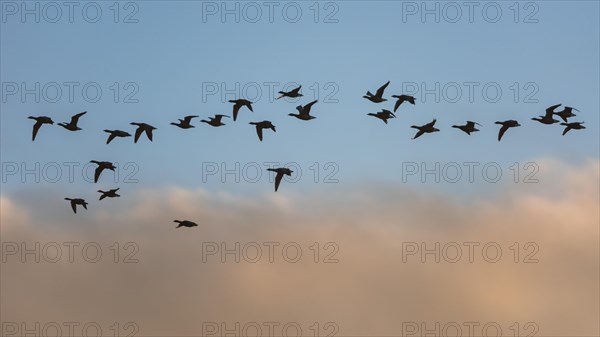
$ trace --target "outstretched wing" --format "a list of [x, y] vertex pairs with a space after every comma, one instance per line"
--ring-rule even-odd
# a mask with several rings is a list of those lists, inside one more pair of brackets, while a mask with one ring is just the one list
[[75, 214], [77, 213], [76, 206], [76, 204], [74, 200], [71, 200], [70, 203], [71, 203], [71, 207]]
[[403, 100], [404, 99], [400, 98], [396, 101], [394, 108], [394, 112], [396, 112], [399, 107], [403, 102]]
[[508, 126], [504, 125], [500, 128], [498, 136], [498, 140], [499, 142], [502, 138], [504, 134], [509, 128]]
[[154, 140], [153, 139], [153, 130], [149, 128], [148, 127], [145, 131], [146, 134], [150, 141]]
[[94, 178], [94, 182], [97, 183], [98, 179], [99, 179], [100, 175], [103, 170], [102, 166], [98, 166], [95, 170]]
[[257, 125], [256, 124], [256, 129], [259, 140], [262, 141], [263, 139], [263, 128], [261, 126]]
[[425, 133], [422, 129], [419, 129], [419, 130], [413, 138], [413, 139], [417, 139], [418, 138]]
[[249, 101], [245, 101], [247, 102], [244, 102], [244, 104], [252, 113], [253, 111], [253, 109], [251, 104], [253, 104]]
[[280, 184], [284, 174], [278, 172], [275, 178], [275, 191], [276, 193]]
[[558, 104], [556, 105], [551, 106], [544, 111], [546, 111], [546, 115], [554, 113], [554, 109], [555, 111], [556, 109], [557, 108], [563, 104]]
[[136, 130], [134, 139], [134, 143], [138, 143], [137, 142], [139, 139], [143, 131], [144, 130], [140, 127], [139, 126]]
[[242, 106], [238, 103], [235, 103], [233, 107], [233, 120], [236, 121], [239, 110], [241, 107]]
[[188, 123], [189, 124], [193, 118], [199, 117], [195, 115], [191, 115], [189, 116], [184, 117], [185, 124], [186, 123]]
[[390, 81], [388, 81], [388, 82], [378, 89], [375, 96], [382, 97], [384, 93], [384, 91], [390, 83]]
[[109, 144], [115, 137], [116, 139], [116, 135], [114, 133], [110, 133], [110, 134], [107, 140], [106, 144]]
[[70, 124], [75, 125], [77, 125], [79, 118], [87, 113], [87, 111], [86, 111], [79, 113], [71, 117], [71, 121]]
[[309, 103], [304, 106], [301, 113], [308, 114], [310, 113], [311, 108], [314, 104], [318, 102], [318, 100], [316, 100]]
[[436, 122], [436, 119], [433, 120], [433, 121], [425, 125], [425, 127], [430, 128], [434, 126]]
[[567, 132], [571, 130], [573, 128], [569, 125], [567, 125], [564, 130], [562, 134], [564, 136]]
[[300, 86], [290, 91], [289, 94], [294, 94], [292, 95], [298, 94], [302, 86], [300, 84]]
[[34, 141], [39, 130], [43, 123], [40, 122], [36, 122], [33, 127], [32, 140], [33, 141]]

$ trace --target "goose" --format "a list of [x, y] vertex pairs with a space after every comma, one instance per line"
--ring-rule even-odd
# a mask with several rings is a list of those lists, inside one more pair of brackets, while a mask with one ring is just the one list
[[68, 123], [58, 123], [58, 125], [59, 125], [70, 131], [75, 131], [82, 130], [82, 129], [78, 127], [77, 123], [78, 123], [79, 118], [87, 113], [87, 110], [83, 112], [79, 113], [72, 116], [70, 122]]
[[53, 120], [49, 117], [45, 116], [33, 117], [35, 116], [29, 116], [28, 119], [32, 119], [37, 121], [36, 122], [33, 127], [32, 140], [33, 141], [34, 141], [39, 130], [43, 124], [54, 124]]
[[408, 95], [392, 95], [393, 98], [397, 98], [397, 100], [394, 107], [394, 111], [395, 113], [402, 103], [406, 101], [412, 104], [413, 105], [415, 105], [415, 97]]
[[177, 227], [176, 228], [184, 227], [188, 227], [189, 228], [198, 226], [199, 225], [191, 221], [187, 220], [182, 220], [184, 221], [179, 220], [175, 220], [172, 222], [178, 223]]
[[375, 103], [380, 103], [388, 100], [383, 98], [384, 91], [386, 88], [390, 83], [390, 81], [386, 83], [378, 89], [374, 96], [369, 90], [363, 98], [365, 98]]
[[300, 93], [299, 92], [302, 86], [300, 84], [300, 86], [292, 90], [287, 92], [281, 91], [277, 92], [281, 95], [275, 99], [280, 99], [284, 97], [295, 98], [304, 96]]
[[112, 189], [108, 191], [104, 191], [100, 190], [96, 191], [102, 194], [99, 199], [100, 200], [101, 200], [107, 197], [112, 198], [116, 197], [120, 197], [120, 195], [116, 193], [120, 188], [115, 188], [117, 189]]
[[472, 133], [470, 132], [475, 132], [480, 131], [479, 129], [475, 128], [475, 124], [476, 125], [482, 126], [480, 124], [475, 122], [470, 121], [466, 121], [468, 122], [464, 125], [452, 125], [453, 128], [457, 128], [461, 130], [469, 135]]
[[269, 171], [276, 172], [275, 183], [275, 192], [277, 192], [279, 186], [284, 175], [292, 176], [290, 174], [294, 172], [288, 168], [268, 168], [267, 170]]
[[496, 121], [495, 124], [497, 124], [502, 125], [502, 126], [499, 131], [498, 137], [498, 141], [500, 141], [507, 130], [512, 127], [517, 127], [522, 126], [515, 120], [506, 120], [508, 121], [499, 122], [501, 121]]
[[225, 124], [221, 122], [222, 117], [230, 118], [227, 116], [218, 114], [213, 117], [209, 117], [209, 120], [202, 120], [200, 121], [208, 124], [214, 127], [218, 127], [227, 124]]
[[586, 127], [583, 125], [581, 125], [585, 123], [583, 122], [572, 122], [570, 123], [561, 123], [560, 125], [566, 126], [562, 134], [563, 136], [569, 131], [572, 129], [577, 130], [585, 129]]
[[178, 119], [179, 121], [179, 123], [173, 123], [175, 122], [169, 123], [182, 129], [187, 129], [196, 127], [192, 125], [191, 126], [191, 121], [193, 118], [200, 117], [195, 115], [189, 115], [191, 116], [186, 116], [182, 119]]
[[259, 140], [262, 141], [263, 139], [263, 129], [270, 129], [274, 132], [276, 132], [275, 126], [269, 121], [264, 121], [260, 122], [251, 122], [248, 124], [255, 125], [256, 129]]
[[291, 113], [287, 115], [295, 117], [301, 120], [308, 121], [312, 119], [315, 119], [316, 117], [310, 115], [310, 111], [312, 106], [319, 101], [317, 100], [316, 100], [309, 103], [304, 106], [300, 105], [295, 108], [300, 112], [296, 114]]
[[241, 107], [245, 106], [252, 112], [254, 111], [251, 104], [253, 103], [248, 100], [244, 99], [239, 99], [235, 100], [229, 100], [230, 103], [234, 103], [233, 110], [233, 120], [236, 121], [238, 113]]
[[436, 119], [433, 119], [433, 121], [427, 124], [420, 126], [416, 126], [414, 125], [410, 127], [413, 128], [420, 130], [416, 133], [416, 135], [411, 139], [415, 139], [419, 137], [425, 133], [431, 133], [441, 131], [433, 126], [436, 124]]
[[388, 110], [384, 109], [383, 108], [381, 112], [373, 113], [369, 113], [366, 115], [373, 116], [380, 119], [387, 124], [388, 123], [388, 119], [392, 118], [396, 118], [395, 114]]
[[114, 172], [114, 171], [116, 167], [111, 163], [112, 162], [91, 160], [90, 163], [93, 163], [99, 166], [95, 169], [94, 180], [96, 184], [101, 174], [104, 169], [108, 169]]
[[153, 139], [153, 135], [152, 133], [156, 128], [150, 125], [145, 123], [131, 122], [130, 125], [136, 125], [137, 127], [134, 138], [134, 143], [138, 143], [137, 142], [142, 134], [143, 133], [145, 132], [149, 140], [152, 141]]
[[129, 137], [132, 135], [127, 132], [120, 130], [106, 130], [106, 129], [103, 131], [109, 133], [109, 136], [106, 142], [106, 144], [109, 144], [114, 138], [119, 137]]
[[561, 105], [562, 104], [558, 104], [547, 109], [546, 111], [548, 111], [548, 109], [552, 109], [553, 113], [558, 116], [566, 123], [568, 123], [568, 118], [577, 116], [571, 111], [576, 110], [574, 111], [579, 111], [579, 110], [572, 107], [565, 106], [562, 111], [558, 112], [554, 112], [555, 109]]
[[549, 108], [545, 110], [545, 115], [537, 117], [531, 118], [532, 120], [537, 121], [543, 124], [550, 125], [555, 124], [553, 123], [558, 123], [559, 121], [553, 118], [554, 112], [553, 114], [553, 110], [557, 107], [555, 106]]
[[76, 206], [79, 205], [83, 206], [85, 210], [86, 209], [87, 211], [87, 204], [88, 204], [84, 199], [78, 198], [63, 198], [66, 200], [70, 201], [70, 204], [72, 209], [75, 214], [77, 213], [77, 209]]

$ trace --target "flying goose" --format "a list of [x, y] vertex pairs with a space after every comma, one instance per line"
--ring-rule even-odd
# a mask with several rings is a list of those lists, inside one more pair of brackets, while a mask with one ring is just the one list
[[546, 111], [549, 109], [556, 115], [560, 117], [565, 123], [568, 123], [568, 118], [577, 116], [571, 111], [575, 110], [576, 111], [580, 111], [572, 107], [565, 106], [562, 111], [558, 112], [554, 112], [555, 109], [561, 105], [562, 104], [558, 104], [549, 108]]
[[218, 114], [213, 117], [207, 117], [209, 118], [208, 122], [207, 120], [202, 120], [200, 121], [208, 124], [214, 127], [218, 127], [227, 124], [222, 123], [221, 120], [223, 117], [230, 118], [227, 116]]
[[472, 131], [473, 132], [481, 131], [474, 126], [477, 125], [481, 126], [480, 124], [475, 122], [470, 121], [466, 121], [468, 122], [464, 125], [454, 125], [451, 127], [456, 128], [457, 128], [470, 135]]
[[191, 221], [187, 220], [182, 220], [184, 221], [178, 220], [177, 220], [172, 221], [178, 223], [178, 225], [176, 228], [184, 227], [188, 227], [189, 228], [198, 226], [197, 224]]
[[281, 95], [275, 99], [280, 99], [284, 97], [295, 98], [304, 96], [300, 93], [299, 92], [302, 86], [300, 84], [300, 86], [292, 90], [287, 92], [281, 91], [277, 92]]
[[63, 198], [66, 200], [70, 201], [71, 207], [73, 211], [76, 215], [77, 211], [77, 210], [76, 206], [79, 205], [83, 206], [85, 210], [86, 209], [87, 211], [87, 204], [88, 204], [84, 199], [78, 198], [70, 199], [72, 198]]
[[365, 98], [375, 103], [380, 103], [388, 100], [383, 98], [384, 91], [386, 88], [390, 83], [390, 81], [386, 83], [378, 89], [374, 96], [369, 90], [363, 98]]
[[109, 133], [109, 136], [107, 140], [106, 144], [109, 144], [114, 138], [119, 137], [129, 137], [132, 135], [127, 132], [120, 130], [106, 130], [106, 129], [103, 131]]
[[236, 121], [238, 113], [241, 107], [245, 106], [252, 112], [254, 111], [251, 104], [253, 103], [248, 100], [244, 99], [239, 99], [235, 100], [229, 100], [230, 103], [234, 103], [233, 110], [233, 120]]
[[436, 124], [436, 119], [433, 119], [433, 121], [427, 124], [420, 126], [416, 126], [414, 125], [410, 127], [413, 128], [420, 130], [416, 133], [416, 135], [411, 139], [415, 139], [419, 137], [425, 133], [431, 133], [441, 131], [433, 126]]
[[267, 170], [269, 171], [276, 172], [275, 183], [275, 192], [277, 192], [279, 186], [284, 175], [292, 176], [291, 175], [292, 171], [288, 168], [268, 168]]
[[111, 163], [112, 162], [91, 160], [90, 162], [95, 164], [99, 166], [95, 169], [94, 180], [94, 182], [97, 183], [99, 178], [101, 174], [104, 169], [108, 169], [114, 172], [114, 171], [116, 167]]
[[558, 106], [554, 106], [545, 110], [545, 114], [546, 115], [537, 117], [531, 118], [532, 120], [537, 121], [543, 124], [550, 125], [555, 124], [553, 123], [558, 123], [559, 121], [553, 118], [554, 112], [553, 113], [554, 109]]
[[116, 193], [120, 188], [115, 188], [117, 189], [112, 189], [108, 191], [104, 191], [100, 190], [96, 191], [102, 194], [99, 199], [100, 200], [101, 200], [107, 197], [112, 198], [116, 197], [120, 197], [120, 195]]
[[33, 127], [32, 140], [33, 141], [34, 141], [39, 130], [43, 124], [54, 124], [53, 120], [49, 117], [45, 116], [41, 116], [37, 117], [29, 116], [28, 119], [32, 119], [37, 121], [36, 122]]
[[153, 139], [153, 135], [152, 133], [156, 128], [148, 124], [144, 123], [142, 123], [132, 122], [131, 125], [136, 125], [137, 127], [134, 138], [134, 143], [138, 143], [137, 142], [142, 134], [143, 133], [145, 132], [149, 140], [152, 141]]
[[408, 95], [392, 95], [393, 98], [397, 98], [397, 100], [394, 107], [394, 111], [395, 113], [402, 103], [406, 101], [412, 104], [413, 105], [415, 105], [415, 97]]
[[87, 110], [83, 112], [79, 113], [72, 116], [70, 122], [68, 123], [58, 123], [58, 125], [59, 125], [70, 131], [75, 131], [82, 130], [82, 129], [78, 127], [77, 123], [78, 123], [79, 118], [87, 113]]
[[497, 124], [502, 125], [502, 126], [499, 131], [498, 137], [498, 141], [500, 141], [507, 130], [512, 127], [517, 127], [522, 126], [515, 120], [506, 120], [508, 121], [499, 122], [501, 121], [496, 121], [495, 124]]
[[312, 119], [315, 119], [316, 117], [310, 115], [310, 111], [312, 106], [319, 101], [317, 100], [316, 100], [309, 103], [304, 106], [300, 105], [295, 108], [300, 112], [297, 114], [290, 113], [287, 115], [295, 117], [301, 120], [308, 121]]
[[368, 113], [367, 115], [376, 117], [376, 118], [380, 119], [387, 124], [388, 123], [388, 119], [392, 118], [396, 118], [395, 114], [388, 110], [384, 109], [383, 108], [381, 112], [373, 113]]
[[169, 124], [174, 125], [182, 129], [187, 129], [196, 127], [192, 125], [191, 126], [191, 121], [193, 118], [200, 117], [195, 115], [189, 115], [191, 116], [187, 116], [182, 119], [178, 119], [179, 121], [179, 123], [175, 123], [173, 122]]
[[583, 122], [572, 122], [570, 123], [561, 123], [560, 125], [566, 126], [562, 134], [563, 136], [569, 131], [572, 129], [577, 130], [585, 129], [586, 127], [583, 125], [581, 125], [585, 123]]
[[255, 125], [256, 129], [259, 140], [262, 141], [263, 139], [263, 129], [270, 129], [274, 132], [276, 132], [275, 126], [269, 121], [264, 121], [260, 122], [251, 122], [248, 124]]

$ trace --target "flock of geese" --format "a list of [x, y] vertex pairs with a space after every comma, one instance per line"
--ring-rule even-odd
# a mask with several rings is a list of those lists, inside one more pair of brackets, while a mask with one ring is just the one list
[[[569, 122], [568, 119], [577, 116], [572, 112], [579, 110], [566, 106], [560, 111], [556, 111], [562, 104], [558, 104], [545, 109], [545, 115], [530, 119], [548, 125], [559, 123], [565, 127], [562, 134], [563, 136], [571, 130], [578, 130], [585, 129], [584, 122]], [[392, 95], [396, 100], [392, 111], [384, 109], [376, 113], [368, 113], [367, 115], [380, 119], [387, 124], [389, 119], [396, 118], [395, 112], [405, 101], [415, 106], [415, 97], [408, 95]], [[137, 127], [134, 134], [134, 143], [136, 143], [144, 133], [151, 142], [156, 127], [145, 123], [133, 122], [129, 124]], [[288, 115], [303, 121], [309, 121], [316, 118], [310, 114], [312, 106], [319, 101], [315, 100], [304, 105], [296, 106], [297, 114], [289, 113]], [[383, 95], [390, 82], [389, 80], [373, 94], [369, 91], [362, 97], [374, 103], [380, 103], [388, 101]], [[245, 108], [253, 112], [252, 102], [245, 99], [228, 100], [233, 104], [232, 118], [236, 122], [240, 109]], [[263, 130], [270, 130], [276, 133], [276, 128], [271, 121], [266, 120], [257, 122], [252, 122], [248, 124], [255, 126], [257, 135], [261, 142], [263, 139]], [[414, 125], [410, 127], [418, 130], [412, 139], [416, 139], [427, 133], [432, 133], [441, 131], [435, 127], [436, 118], [432, 122], [419, 126]], [[33, 142], [43, 124], [51, 125], [55, 123], [50, 117], [44, 116], [34, 117], [30, 115], [29, 119], [35, 120], [32, 135]], [[275, 173], [275, 191], [276, 193], [285, 174], [289, 176], [294, 172], [287, 167], [266, 169]], [[114, 171], [115, 167], [110, 161], [89, 161], [97, 165], [94, 176], [94, 182], [97, 183], [102, 172], [106, 169]], [[70, 131], [77, 131], [82, 130], [78, 125], [79, 119], [88, 112], [85, 111], [72, 116], [69, 123], [56, 124]], [[495, 124], [501, 125], [498, 135], [499, 142], [508, 129], [521, 126], [517, 120], [496, 121]], [[214, 127], [224, 126], [223, 118], [231, 118], [227, 115], [217, 114], [211, 117], [199, 121]], [[131, 137], [131, 133], [121, 130], [111, 130], [105, 129], [104, 132], [108, 133], [106, 144], [110, 144], [115, 138], [122, 138]], [[198, 115], [190, 115], [170, 124], [182, 129], [188, 129], [196, 127], [190, 123]], [[475, 127], [481, 124], [469, 120], [463, 125], [451, 125], [467, 134], [480, 131]], [[69, 202], [74, 213], [77, 213], [77, 206], [79, 205], [86, 209], [88, 204], [83, 198], [64, 198]], [[280, 91], [277, 100], [285, 97], [292, 98], [298, 98], [303, 96], [300, 92], [302, 85], [288, 92]], [[106, 191], [98, 190], [101, 194], [99, 199], [121, 197], [117, 194], [118, 188]], [[175, 228], [184, 227], [194, 227], [198, 225], [193, 222], [186, 220], [173, 220], [179, 225]], [[564, 122], [560, 123], [554, 116], [560, 117]]]

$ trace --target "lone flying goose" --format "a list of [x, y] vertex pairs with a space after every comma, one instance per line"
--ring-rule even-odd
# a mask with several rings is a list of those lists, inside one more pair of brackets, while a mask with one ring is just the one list
[[149, 140], [152, 141], [153, 137], [152, 131], [156, 129], [156, 128], [148, 124], [144, 123], [130, 122], [132, 123], [129, 124], [138, 126], [135, 133], [134, 139], [134, 143], [138, 143], [137, 142], [142, 134], [143, 133], [145, 132]]
[[202, 120], [200, 121], [208, 124], [214, 127], [218, 127], [227, 124], [222, 123], [221, 120], [224, 117], [229, 118], [229, 117], [225, 115], [218, 114], [213, 117], [207, 117], [209, 118], [208, 122], [207, 120]]
[[256, 129], [259, 140], [262, 141], [263, 139], [263, 129], [270, 129], [274, 132], [276, 132], [275, 126], [269, 121], [264, 121], [260, 122], [251, 122], [248, 124], [255, 125]]
[[373, 113], [368, 113], [367, 115], [376, 117], [376, 118], [380, 119], [387, 124], [388, 123], [388, 119], [392, 118], [396, 118], [395, 114], [388, 110], [384, 109], [383, 108], [381, 112]]
[[97, 183], [99, 178], [101, 174], [104, 169], [108, 169], [114, 172], [114, 171], [116, 167], [111, 163], [112, 162], [91, 160], [90, 162], [95, 164], [99, 166], [95, 169], [94, 180], [94, 182]]
[[302, 86], [300, 84], [300, 86], [292, 90], [287, 92], [281, 91], [277, 92], [281, 95], [275, 99], [280, 99], [284, 97], [295, 98], [304, 96], [300, 93], [299, 92]]
[[116, 193], [120, 188], [115, 188], [117, 189], [112, 189], [108, 191], [104, 191], [100, 190], [96, 191], [102, 194], [99, 199], [100, 200], [101, 200], [107, 197], [112, 198], [116, 197], [120, 197], [120, 195]]
[[365, 98], [375, 103], [380, 103], [388, 100], [383, 98], [384, 91], [386, 88], [390, 83], [390, 81], [386, 83], [378, 89], [374, 96], [369, 90], [363, 98]]
[[288, 168], [268, 168], [267, 170], [269, 171], [276, 172], [275, 183], [275, 192], [277, 192], [279, 186], [284, 175], [292, 176], [291, 175], [292, 171]]
[[195, 115], [189, 115], [191, 116], [187, 116], [182, 119], [178, 119], [179, 121], [179, 123], [175, 123], [173, 122], [169, 124], [174, 125], [182, 129], [187, 129], [196, 127], [192, 125], [191, 126], [191, 121], [193, 118], [200, 117]]
[[79, 205], [83, 206], [85, 210], [86, 209], [87, 211], [87, 204], [88, 204], [84, 199], [78, 198], [73, 198], [75, 199], [69, 198], [63, 198], [66, 200], [70, 201], [71, 207], [73, 211], [76, 215], [77, 211], [77, 210], [76, 206]]
[[412, 104], [413, 105], [415, 105], [415, 97], [408, 95], [392, 95], [393, 98], [397, 98], [397, 100], [394, 107], [394, 111], [395, 113], [402, 103], [406, 101]]
[[45, 116], [41, 116], [37, 117], [29, 116], [28, 119], [32, 119], [37, 121], [36, 122], [33, 127], [32, 140], [33, 141], [34, 141], [39, 130], [43, 124], [54, 124], [53, 120], [49, 117]]
[[248, 100], [244, 99], [239, 99], [235, 100], [229, 100], [230, 103], [234, 103], [233, 110], [233, 120], [236, 121], [238, 113], [241, 107], [245, 106], [252, 112], [254, 111], [251, 104], [253, 103]]
[[499, 122], [501, 121], [496, 121], [495, 124], [497, 124], [502, 125], [502, 126], [499, 131], [498, 137], [498, 141], [500, 141], [507, 130], [512, 127], [517, 127], [522, 126], [515, 120], [506, 120], [508, 121]]
[[482, 126], [480, 124], [475, 122], [470, 121], [466, 121], [468, 122], [464, 125], [454, 125], [451, 127], [456, 128], [457, 128], [461, 130], [469, 135], [472, 133], [470, 132], [475, 132], [480, 131], [479, 129], [475, 128], [475, 124], [476, 125]]
[[109, 133], [109, 137], [108, 138], [106, 144], [109, 144], [114, 138], [119, 137], [129, 137], [132, 135], [127, 132], [120, 130], [105, 130], [103, 131]]
[[419, 130], [412, 139], [415, 139], [419, 137], [425, 133], [431, 133], [441, 131], [433, 126], [436, 124], [436, 119], [433, 119], [433, 121], [427, 124], [420, 126], [416, 126], [414, 125], [410, 128], [414, 128]]
[[82, 130], [82, 129], [78, 127], [77, 123], [78, 123], [79, 118], [87, 113], [87, 111], [83, 111], [85, 112], [82, 112], [72, 116], [70, 122], [68, 123], [58, 123], [58, 125], [59, 125], [70, 131], [75, 131]]
[[312, 106], [319, 101], [317, 100], [316, 100], [309, 103], [304, 106], [300, 105], [295, 108], [300, 112], [297, 114], [290, 113], [287, 115], [295, 117], [301, 120], [308, 121], [312, 119], [315, 119], [316, 117], [310, 115], [310, 111]]
[[189, 228], [198, 226], [199, 225], [191, 221], [187, 220], [182, 220], [184, 221], [178, 220], [177, 220], [172, 221], [178, 223], [178, 225], [176, 228], [184, 227], [188, 227]]

